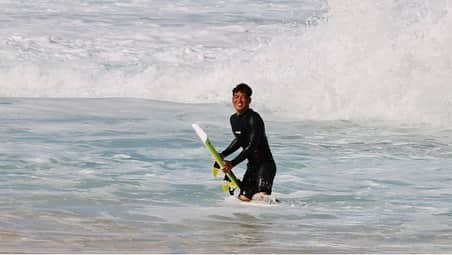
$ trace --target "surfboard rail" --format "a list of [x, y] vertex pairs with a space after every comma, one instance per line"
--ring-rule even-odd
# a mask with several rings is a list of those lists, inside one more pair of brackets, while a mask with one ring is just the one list
[[[215, 148], [210, 141], [207, 135], [201, 127], [197, 124], [192, 124], [192, 126], [198, 136], [207, 149], [210, 154], [220, 167], [220, 169], [223, 168], [224, 164], [223, 159]], [[232, 184], [240, 189], [240, 184], [236, 177], [235, 176], [232, 171], [229, 172], [224, 174], [228, 177]]]

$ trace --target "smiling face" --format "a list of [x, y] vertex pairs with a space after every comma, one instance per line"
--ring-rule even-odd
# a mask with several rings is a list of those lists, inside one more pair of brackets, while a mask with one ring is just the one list
[[249, 107], [251, 100], [251, 98], [245, 93], [241, 91], [238, 91], [234, 93], [232, 97], [232, 103], [234, 108], [239, 115], [245, 112]]

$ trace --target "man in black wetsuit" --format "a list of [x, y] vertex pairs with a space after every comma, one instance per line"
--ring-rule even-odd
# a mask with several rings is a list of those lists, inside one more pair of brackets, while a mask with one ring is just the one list
[[224, 158], [236, 151], [241, 147], [243, 148], [240, 154], [230, 161], [225, 160], [223, 170], [226, 173], [244, 160], [248, 159], [247, 169], [243, 177], [239, 198], [243, 201], [250, 201], [255, 194], [263, 195], [265, 194], [270, 195], [272, 191], [272, 186], [276, 171], [276, 166], [271, 152], [269, 146], [265, 132], [264, 122], [258, 113], [249, 108], [251, 100], [252, 90], [247, 84], [241, 83], [233, 89], [232, 103], [236, 112], [230, 118], [231, 127], [235, 138], [231, 143], [220, 155]]

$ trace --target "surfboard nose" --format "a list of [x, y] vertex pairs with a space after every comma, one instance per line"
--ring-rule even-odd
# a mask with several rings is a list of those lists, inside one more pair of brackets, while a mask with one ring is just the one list
[[205, 143], [207, 139], [207, 134], [202, 130], [198, 124], [194, 123], [193, 122], [192, 126], [199, 138]]

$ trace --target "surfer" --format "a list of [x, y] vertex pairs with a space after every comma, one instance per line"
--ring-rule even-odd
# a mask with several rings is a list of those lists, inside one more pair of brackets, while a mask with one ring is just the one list
[[232, 91], [232, 104], [236, 112], [230, 116], [230, 121], [232, 130], [235, 137], [228, 147], [223, 151], [220, 154], [223, 159], [236, 151], [241, 147], [243, 150], [232, 161], [224, 160], [223, 172], [227, 173], [234, 167], [246, 159], [248, 159], [247, 168], [242, 180], [240, 189], [239, 199], [243, 201], [250, 201], [256, 193], [261, 196], [271, 194], [273, 182], [276, 171], [276, 166], [266, 137], [264, 123], [259, 114], [249, 107], [251, 100], [252, 90], [246, 83], [240, 83]]

